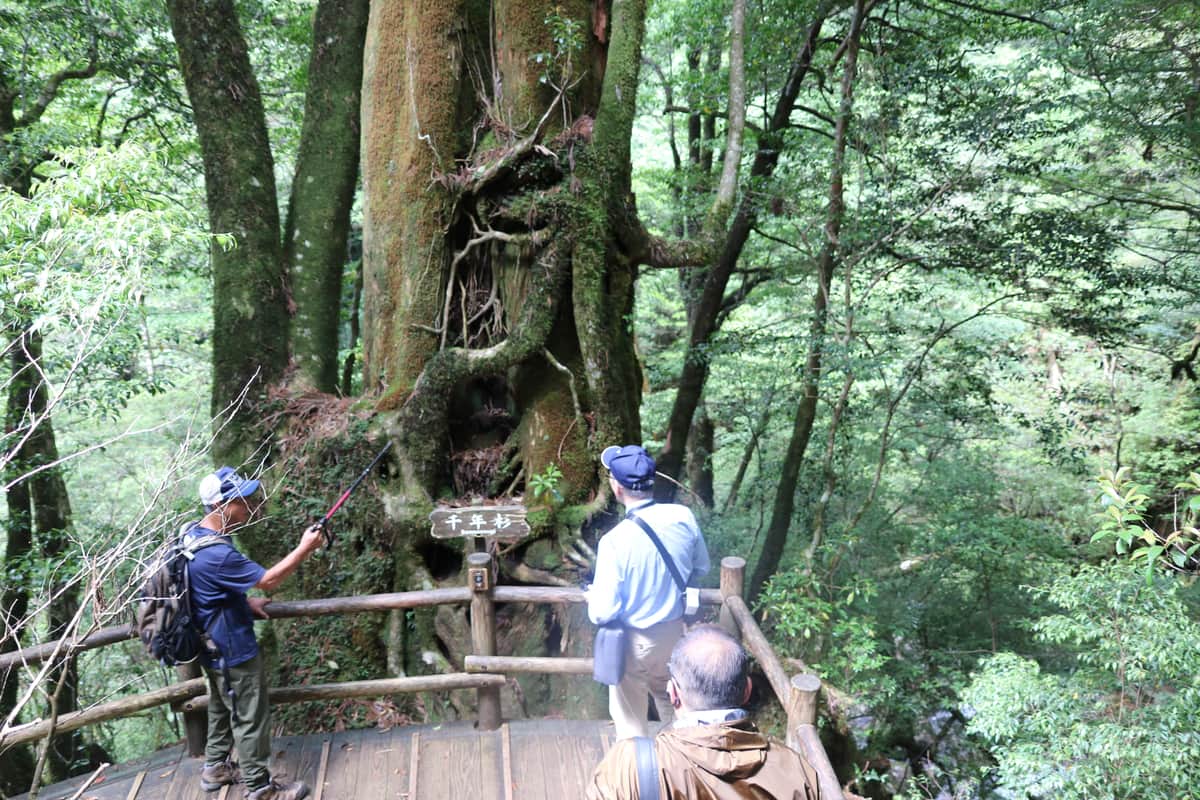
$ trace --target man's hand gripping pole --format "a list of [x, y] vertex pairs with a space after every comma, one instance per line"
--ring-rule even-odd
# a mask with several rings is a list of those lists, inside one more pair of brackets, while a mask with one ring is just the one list
[[325, 542], [326, 549], [331, 548], [337, 537], [328, 526], [328, 522], [368, 475], [392, 446], [392, 442], [388, 441], [385, 445], [363, 471], [356, 478], [317, 524], [321, 527]]

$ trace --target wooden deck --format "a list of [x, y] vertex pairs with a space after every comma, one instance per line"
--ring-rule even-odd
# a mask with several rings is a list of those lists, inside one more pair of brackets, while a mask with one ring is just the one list
[[[492, 732], [478, 732], [469, 721], [432, 726], [396, 727], [386, 731], [372, 729], [276, 738], [273, 742], [271, 770], [274, 776], [308, 783], [312, 800], [453, 800], [470, 797], [474, 800], [569, 800], [582, 797], [592, 770], [614, 740], [611, 721], [540, 720], [513, 721]], [[242, 800], [242, 787], [225, 787], [219, 792], [203, 793], [198, 786], [202, 759], [185, 757], [183, 745], [177, 745], [135, 762], [110, 767], [77, 797], [81, 800]], [[43, 788], [38, 800], [71, 800], [91, 775]], [[27, 800], [23, 794], [13, 800]]]

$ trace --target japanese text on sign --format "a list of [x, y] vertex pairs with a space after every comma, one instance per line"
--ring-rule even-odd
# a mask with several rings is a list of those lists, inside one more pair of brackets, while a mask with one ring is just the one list
[[497, 506], [442, 508], [434, 510], [430, 515], [432, 526], [432, 535], [436, 538], [482, 537], [513, 540], [522, 538], [528, 534], [530, 530], [525, 518], [526, 509], [522, 506]]

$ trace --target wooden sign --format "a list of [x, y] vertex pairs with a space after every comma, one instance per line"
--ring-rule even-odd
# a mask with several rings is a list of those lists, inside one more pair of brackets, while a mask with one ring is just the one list
[[433, 537], [443, 539], [469, 537], [479, 537], [514, 541], [526, 537], [531, 531], [525, 518], [526, 507], [518, 505], [497, 506], [474, 507], [445, 507], [434, 510], [430, 515]]

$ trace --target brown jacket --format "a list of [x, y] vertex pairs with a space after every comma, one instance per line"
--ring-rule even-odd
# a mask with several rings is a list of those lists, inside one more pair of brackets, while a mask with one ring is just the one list
[[[764, 736], [747, 720], [666, 730], [655, 738], [655, 750], [659, 761], [660, 797], [665, 800], [819, 800], [817, 774], [800, 754]], [[635, 741], [626, 739], [617, 742], [595, 770], [586, 794], [587, 800], [639, 800]]]

